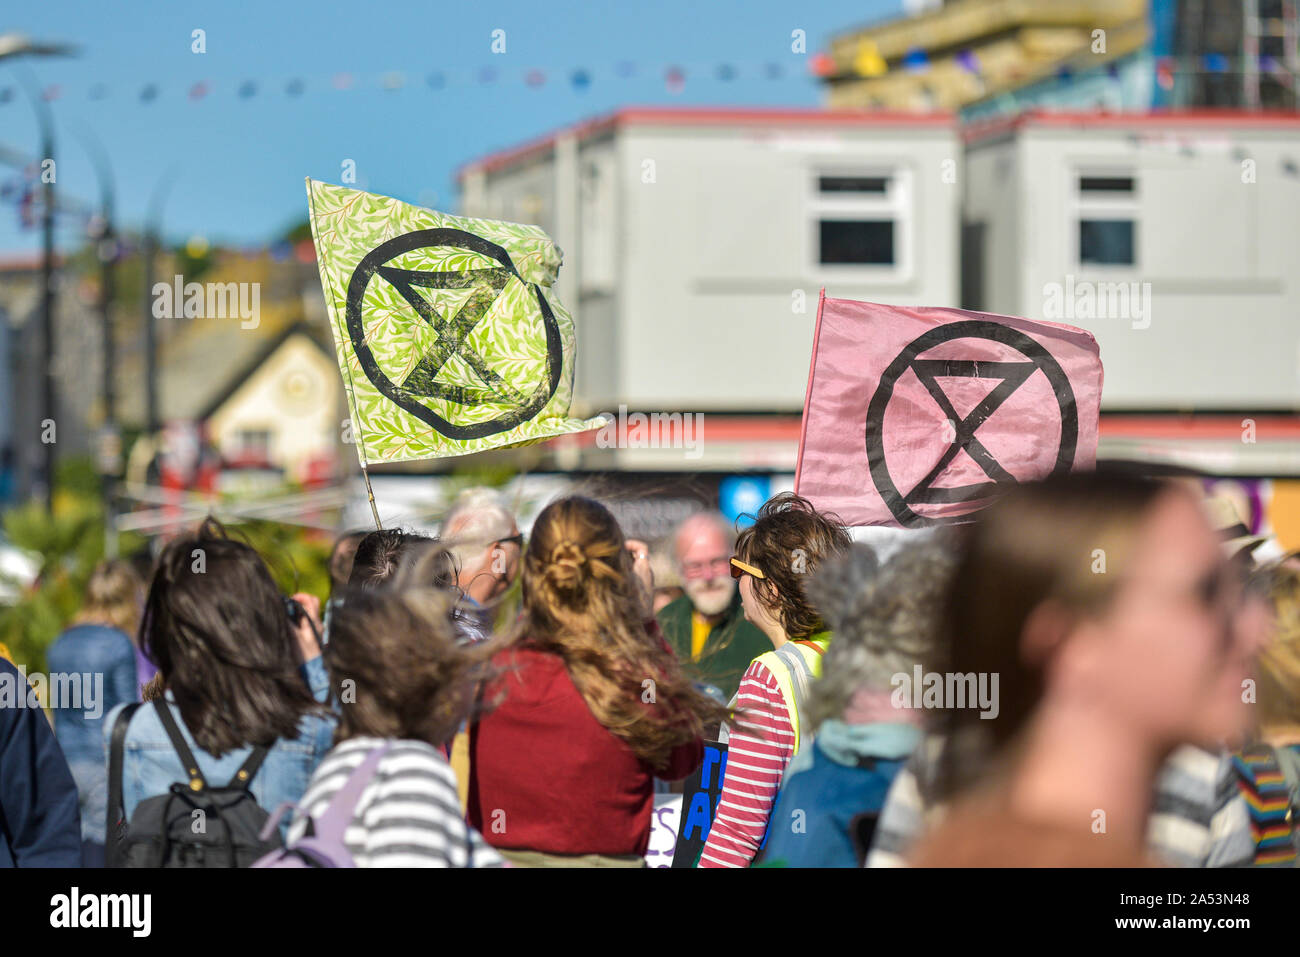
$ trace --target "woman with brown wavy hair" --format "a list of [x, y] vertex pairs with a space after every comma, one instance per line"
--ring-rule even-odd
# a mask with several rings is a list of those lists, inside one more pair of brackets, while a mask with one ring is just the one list
[[550, 504], [537, 519], [523, 559], [522, 582], [523, 612], [505, 647], [491, 659], [499, 674], [486, 687], [483, 700], [491, 710], [470, 729], [469, 821], [486, 839], [514, 863], [527, 866], [641, 866], [649, 838], [654, 778], [677, 779], [687, 776], [701, 762], [703, 729], [724, 719], [726, 711], [690, 685], [660, 634], [651, 612], [651, 584], [644, 544], [626, 541], [616, 520], [601, 504], [583, 497], [565, 497]]

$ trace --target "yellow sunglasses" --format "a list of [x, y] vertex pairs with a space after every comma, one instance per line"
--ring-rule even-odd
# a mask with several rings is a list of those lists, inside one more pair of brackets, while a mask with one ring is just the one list
[[739, 580], [743, 574], [748, 574], [758, 579], [766, 579], [764, 573], [756, 567], [734, 557], [730, 559], [730, 572], [733, 579]]

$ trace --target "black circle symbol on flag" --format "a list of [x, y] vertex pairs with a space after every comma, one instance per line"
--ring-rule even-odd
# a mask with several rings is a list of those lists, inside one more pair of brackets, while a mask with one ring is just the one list
[[[979, 320], [965, 320], [945, 324], [923, 334], [907, 345], [884, 371], [870, 402], [866, 418], [866, 451], [874, 486], [897, 521], [905, 527], [916, 528], [942, 524], [944, 520], [920, 514], [911, 507], [917, 505], [978, 501], [992, 495], [1000, 486], [1017, 483], [1017, 479], [982, 445], [976, 434], [980, 426], [1036, 371], [1044, 373], [1060, 408], [1061, 436], [1051, 475], [1069, 471], [1074, 462], [1079, 430], [1077, 403], [1068, 377], [1053, 355], [1032, 337], [1002, 324]], [[886, 458], [885, 415], [899, 378], [911, 368], [952, 425], [955, 433], [947, 450], [926, 476], [905, 494], [895, 485]], [[959, 339], [985, 339], [1013, 348], [1028, 360], [1011, 362], [955, 359], [923, 359], [919, 357], [940, 344]], [[963, 377], [1001, 380], [988, 395], [965, 416], [959, 415], [938, 384], [937, 377]], [[937, 487], [932, 484], [962, 450], [988, 474], [989, 482], [958, 487]]]
[[[527, 282], [537, 301], [546, 340], [545, 373], [522, 388], [505, 380], [468, 341], [472, 331], [484, 317], [512, 277], [524, 284], [506, 249], [472, 233], [460, 229], [442, 228], [407, 232], [376, 247], [365, 256], [352, 273], [347, 292], [345, 320], [350, 339], [362, 369], [381, 394], [449, 439], [468, 440], [505, 432], [532, 418], [546, 406], [558, 388], [564, 359], [558, 322], [539, 286]], [[367, 289], [376, 274], [395, 288], [420, 319], [432, 327], [438, 338], [400, 383], [394, 382], [379, 366], [367, 341], [361, 308]], [[420, 271], [387, 266], [388, 262], [403, 254], [426, 247], [458, 247], [487, 256], [499, 263], [499, 267], [454, 271]], [[460, 424], [438, 415], [422, 399], [440, 399], [470, 409], [487, 404], [501, 407], [505, 411], [490, 420]], [[417, 292], [418, 287], [438, 289], [470, 289], [470, 297], [455, 316], [442, 316], [429, 299]], [[438, 374], [454, 355], [468, 365], [482, 385], [471, 387], [439, 381]]]

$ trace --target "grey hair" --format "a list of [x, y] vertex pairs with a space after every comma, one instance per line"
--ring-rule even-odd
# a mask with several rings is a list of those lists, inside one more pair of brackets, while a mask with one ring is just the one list
[[682, 533], [687, 526], [702, 521], [707, 521], [721, 533], [729, 550], [734, 548], [737, 535], [735, 527], [721, 512], [714, 510], [700, 510], [692, 513], [680, 521], [673, 530], [669, 543], [671, 547], [671, 555], [673, 563], [680, 571], [679, 542]]
[[516, 526], [515, 516], [499, 492], [487, 487], [473, 487], [464, 490], [459, 494], [446, 514], [440, 527], [440, 544], [447, 548], [455, 558], [458, 568], [463, 567], [466, 561], [481, 553], [489, 543], [511, 536]]
[[902, 546], [882, 568], [870, 546], [856, 542], [845, 556], [825, 563], [808, 582], [808, 595], [835, 636], [825, 655], [822, 679], [814, 684], [809, 708], [814, 728], [826, 720], [840, 717], [859, 689], [890, 690], [893, 676], [901, 672], [911, 675], [913, 666], [928, 658], [934, 645], [938, 609], [956, 559], [942, 540], [930, 538]]

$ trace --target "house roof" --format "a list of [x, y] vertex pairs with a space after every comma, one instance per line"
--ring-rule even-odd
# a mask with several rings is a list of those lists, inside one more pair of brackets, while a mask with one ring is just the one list
[[643, 107], [624, 108], [551, 131], [532, 140], [491, 153], [463, 164], [457, 171], [457, 179], [462, 180], [472, 171], [492, 172], [510, 167], [550, 152], [560, 136], [571, 136], [580, 141], [596, 138], [624, 126], [808, 127], [858, 128], [871, 127], [954, 127], [956, 117], [950, 112], [927, 113], [813, 109], [739, 107]]
[[196, 418], [203, 421], [215, 414], [249, 378], [289, 340], [297, 336], [304, 336], [324, 354], [334, 360], [334, 354], [321, 340], [317, 326], [300, 319], [285, 326], [280, 333], [263, 342], [261, 350], [253, 354], [243, 366], [234, 370], [225, 380], [225, 384], [210, 396], [205, 407], [200, 410]]
[[[189, 320], [160, 346], [158, 360], [159, 413], [163, 420], [180, 419], [202, 421], [211, 415], [288, 339], [297, 334], [305, 334], [323, 350], [328, 350], [322, 339], [328, 332], [302, 319], [297, 311], [262, 308], [259, 327], [245, 331], [238, 322], [203, 319]], [[126, 421], [141, 423], [145, 416], [143, 388], [120, 390], [120, 416]], [[123, 370], [125, 381], [142, 382], [144, 373], [140, 357], [134, 355]]]

